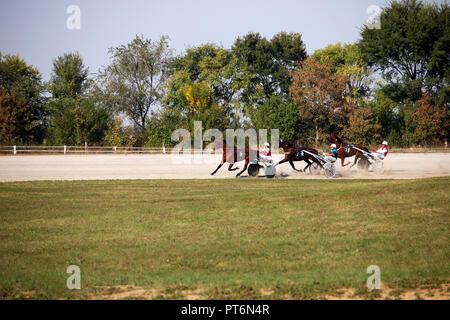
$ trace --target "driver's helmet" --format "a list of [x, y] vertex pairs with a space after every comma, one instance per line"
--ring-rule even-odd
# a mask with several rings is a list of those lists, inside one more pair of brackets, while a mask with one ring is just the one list
[[267, 142], [265, 142], [264, 145], [265, 147], [269, 147], [271, 145]]
[[387, 141], [383, 141], [382, 144], [382, 145], [386, 145], [387, 147], [388, 143]]
[[332, 144], [331, 143], [330, 148], [336, 148], [336, 144]]

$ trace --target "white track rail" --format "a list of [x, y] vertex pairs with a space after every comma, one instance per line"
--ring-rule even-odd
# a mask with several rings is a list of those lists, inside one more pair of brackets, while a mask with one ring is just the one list
[[[82, 153], [91, 154], [119, 154], [124, 153], [147, 154], [163, 154], [175, 152], [182, 152], [184, 151], [175, 148], [155, 147], [128, 147], [106, 146], [0, 146], [0, 154], [11, 154], [15, 155], [20, 154], [84, 154]], [[210, 152], [210, 150], [201, 150], [191, 149], [190, 151], [185, 151], [194, 154], [200, 153], [201, 154]]]

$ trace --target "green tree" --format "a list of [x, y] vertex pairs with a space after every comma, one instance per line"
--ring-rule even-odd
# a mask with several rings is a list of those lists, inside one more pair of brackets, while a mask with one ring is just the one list
[[288, 33], [282, 32], [275, 35], [270, 41], [263, 37], [258, 33], [250, 33], [241, 38], [237, 38], [232, 48], [232, 51], [237, 60], [236, 69], [233, 81], [236, 88], [239, 89], [240, 94], [239, 98], [246, 108], [255, 108], [263, 103], [273, 95], [280, 95], [289, 97], [289, 89], [291, 82], [290, 72], [294, 70], [297, 64], [306, 59], [306, 50], [300, 34], [296, 33]]
[[370, 65], [381, 71], [388, 83], [385, 87], [385, 92], [391, 98], [401, 103], [406, 99], [413, 101], [420, 99], [423, 89], [433, 96], [448, 87], [449, 61], [448, 49], [450, 45], [449, 7], [447, 2], [440, 5], [430, 4], [415, 0], [390, 1], [389, 7], [383, 8], [380, 18], [381, 24], [381, 29], [371, 29], [367, 26], [363, 27], [359, 44], [364, 58]]
[[270, 129], [279, 129], [279, 135], [281, 139], [293, 142], [300, 140], [305, 143], [308, 139], [309, 130], [308, 125], [300, 120], [298, 106], [294, 104], [291, 100], [278, 96], [272, 96], [260, 106], [252, 110], [249, 114], [252, 125], [256, 128], [263, 128], [268, 130], [268, 139], [270, 139]]
[[171, 135], [173, 131], [180, 128], [184, 128], [189, 129], [185, 121], [186, 120], [181, 113], [174, 109], [168, 108], [163, 108], [155, 113], [154, 117], [151, 118], [146, 129], [146, 146], [153, 147], [160, 147], [164, 144], [166, 147], [175, 146], [177, 142], [171, 141]]
[[145, 131], [147, 120], [151, 117], [152, 109], [160, 105], [164, 92], [165, 85], [168, 74], [168, 70], [172, 57], [172, 51], [168, 45], [168, 37], [162, 36], [159, 41], [153, 41], [142, 36], [136, 36], [130, 43], [108, 49], [112, 60], [110, 64], [100, 71], [98, 78], [99, 91], [103, 98], [111, 109], [117, 114], [124, 113], [131, 119], [138, 132]]
[[48, 86], [48, 90], [54, 99], [63, 98], [76, 98], [85, 93], [91, 84], [91, 82], [88, 77], [89, 72], [87, 66], [86, 68], [81, 57], [78, 52], [70, 53], [57, 57], [53, 62], [53, 72]]
[[85, 66], [79, 53], [71, 53], [58, 57], [53, 62], [53, 70], [50, 81], [47, 85], [48, 91], [52, 94], [48, 107], [50, 113], [49, 142], [55, 144], [79, 145], [85, 142], [94, 143], [100, 143], [102, 142], [111, 119], [109, 112], [103, 104], [95, 98], [91, 90], [93, 81], [88, 78], [89, 70]]
[[231, 52], [219, 46], [212, 44], [205, 44], [199, 46], [188, 48], [185, 54], [174, 59], [171, 70], [172, 76], [179, 72], [184, 72], [192, 83], [204, 82], [212, 91], [212, 99], [224, 107], [228, 107], [232, 101], [235, 92], [232, 83], [231, 77], [235, 68], [236, 61]]
[[[231, 127], [236, 120], [235, 114], [236, 110], [234, 97], [235, 93], [231, 80], [236, 61], [229, 51], [213, 44], [207, 44], [187, 49], [185, 54], [176, 58], [171, 66], [171, 75], [169, 79], [163, 109], [158, 116], [167, 117], [180, 120], [179, 126], [192, 130], [194, 121], [201, 120], [205, 128], [215, 128], [222, 130]], [[174, 113], [179, 115], [174, 117]]]
[[27, 63], [18, 56], [4, 55], [0, 54], [0, 92], [2, 96], [2, 118], [0, 131], [4, 132], [8, 132], [8, 136], [2, 136], [0, 140], [0, 144], [9, 143], [41, 143], [44, 137], [46, 126], [46, 115], [44, 89], [39, 71], [32, 66], [25, 64]]
[[379, 131], [380, 135], [392, 145], [404, 146], [401, 138], [404, 125], [404, 107], [391, 99], [382, 90], [378, 89], [372, 99], [368, 99], [361, 102], [361, 106], [364, 108], [370, 109], [373, 115], [375, 121], [380, 127]]
[[49, 134], [49, 143], [60, 145], [81, 145], [87, 142], [91, 144], [100, 144], [102, 143], [111, 120], [111, 117], [108, 110], [100, 104], [94, 102], [93, 97], [80, 97], [73, 99], [61, 98], [50, 103], [51, 112]]

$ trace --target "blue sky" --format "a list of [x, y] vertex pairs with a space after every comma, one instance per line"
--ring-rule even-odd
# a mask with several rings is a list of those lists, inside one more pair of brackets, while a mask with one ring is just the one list
[[[359, 29], [370, 17], [366, 11], [369, 5], [384, 6], [387, 2], [383, 0], [281, 0], [277, 1], [235, 0], [220, 1], [210, 0], [186, 1], [176, 0], [156, 1], [130, 0], [126, 1], [110, 0], [2, 0], [0, 15], [0, 52], [20, 55], [26, 62], [35, 66], [42, 72], [45, 81], [49, 79], [54, 58], [68, 52], [79, 51], [91, 72], [96, 72], [98, 68], [108, 63], [108, 48], [127, 43], [137, 34], [156, 40], [162, 35], [169, 35], [170, 44], [177, 54], [182, 53], [187, 47], [212, 42], [230, 48], [236, 38], [250, 32], [258, 32], [268, 38], [281, 31], [301, 33], [309, 54], [332, 43], [341, 42], [352, 43], [359, 39]], [[72, 4], [81, 7], [81, 28], [77, 30], [69, 30], [65, 24], [69, 16], [66, 12], [67, 7]]]

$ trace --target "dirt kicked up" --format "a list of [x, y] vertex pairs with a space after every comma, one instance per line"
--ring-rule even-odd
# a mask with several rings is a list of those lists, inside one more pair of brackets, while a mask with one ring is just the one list
[[[220, 155], [210, 156], [208, 163], [176, 163], [169, 154], [147, 155], [126, 154], [116, 155], [109, 154], [105, 155], [86, 154], [88, 155], [28, 155], [0, 156], [0, 181], [64, 180], [92, 180], [115, 179], [201, 179], [234, 178], [237, 171], [229, 172], [227, 163], [213, 176], [209, 175], [217, 166], [220, 161]], [[341, 167], [340, 161], [336, 162], [337, 173], [334, 179], [351, 178], [385, 178], [401, 179], [446, 176], [450, 175], [450, 153], [390, 153], [384, 161], [384, 173], [378, 175], [373, 172], [361, 172], [355, 167]], [[295, 172], [287, 162], [277, 167], [277, 173], [276, 178], [293, 179], [325, 179], [323, 175], [312, 175]], [[295, 162], [296, 169], [302, 169], [306, 166], [306, 162]], [[278, 161], [283, 156], [275, 155], [273, 160]], [[244, 162], [238, 162], [236, 166], [242, 169]], [[243, 172], [241, 178], [248, 178], [247, 172]], [[353, 162], [353, 157], [345, 161]], [[263, 175], [263, 169], [259, 174]]]

